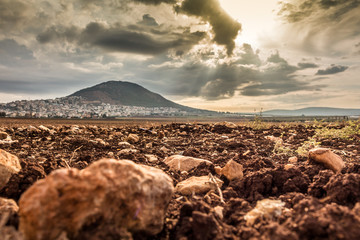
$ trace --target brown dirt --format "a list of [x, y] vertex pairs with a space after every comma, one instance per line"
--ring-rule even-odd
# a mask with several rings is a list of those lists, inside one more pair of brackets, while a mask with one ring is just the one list
[[[214, 167], [202, 164], [186, 173], [171, 170], [162, 162], [165, 157], [175, 154], [180, 154], [210, 160], [214, 165], [222, 167], [231, 159], [243, 165], [244, 169], [244, 179], [229, 181], [218, 175], [224, 182], [222, 189], [225, 203], [221, 203], [217, 192], [186, 197], [174, 193], [168, 208], [163, 231], [155, 236], [146, 236], [140, 233], [134, 236], [134, 239], [360, 239], [360, 154], [359, 136], [354, 136], [353, 140], [323, 139], [321, 146], [331, 148], [344, 159], [346, 166], [341, 173], [335, 174], [321, 165], [309, 162], [306, 157], [298, 156], [298, 161], [293, 168], [285, 170], [288, 158], [297, 154], [287, 155], [273, 151], [275, 143], [264, 137], [270, 135], [282, 138], [286, 146], [294, 150], [315, 133], [315, 128], [311, 125], [299, 124], [273, 125], [264, 129], [253, 129], [250, 124], [244, 124], [234, 129], [207, 123], [191, 123], [181, 124], [177, 123], [151, 122], [131, 124], [116, 121], [104, 122], [80, 121], [72, 122], [46, 121], [33, 123], [19, 120], [12, 122], [8, 119], [0, 125], [0, 130], [8, 133], [17, 143], [1, 144], [0, 148], [18, 156], [23, 169], [17, 174], [12, 176], [9, 182], [0, 192], [0, 196], [16, 200], [37, 180], [43, 178], [53, 170], [69, 166], [81, 169], [102, 158], [129, 159], [137, 163], [149, 165], [162, 169], [173, 178], [175, 184], [192, 176], [216, 175]], [[265, 198], [277, 199], [285, 202], [286, 209], [279, 218], [257, 220], [254, 225], [248, 227], [244, 218], [245, 214], [254, 208], [257, 201]], [[123, 229], [113, 229], [106, 236], [99, 232], [92, 232], [93, 226], [85, 226], [83, 234], [87, 239], [113, 239], [122, 234]], [[131, 132], [141, 137], [139, 142], [132, 144], [137, 151], [119, 154], [120, 150], [129, 148], [118, 143], [123, 142]], [[18, 225], [16, 214], [12, 213], [7, 222], [0, 232], [9, 231], [15, 236]], [[39, 126], [41, 123], [55, 132], [30, 131], [26, 128], [30, 125]], [[159, 158], [159, 162], [148, 162], [144, 154], [154, 154]], [[223, 218], [219, 217], [213, 209], [217, 206], [223, 206]], [[78, 131], [71, 128], [74, 124], [78, 125]], [[101, 220], [93, 223], [101, 225]]]

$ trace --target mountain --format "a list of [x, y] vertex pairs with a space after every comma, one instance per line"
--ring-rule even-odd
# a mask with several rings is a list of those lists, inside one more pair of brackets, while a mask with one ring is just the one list
[[360, 109], [353, 109], [339, 108], [317, 107], [308, 107], [310, 108], [305, 108], [294, 110], [281, 110], [283, 109], [264, 111], [263, 114], [265, 116], [269, 115], [272, 116], [359, 116], [360, 114]]
[[80, 90], [70, 95], [69, 97], [74, 96], [82, 97], [88, 101], [92, 102], [107, 103], [114, 105], [136, 106], [145, 107], [169, 107], [176, 108], [188, 111], [205, 111], [184, 106], [173, 102], [165, 98], [160, 95], [150, 91], [139, 85], [134, 83], [122, 81], [108, 81], [91, 87]]

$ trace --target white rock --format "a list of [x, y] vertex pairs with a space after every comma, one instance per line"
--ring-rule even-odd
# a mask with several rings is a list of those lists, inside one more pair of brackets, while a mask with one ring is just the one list
[[224, 208], [221, 206], [216, 206], [215, 208], [214, 206], [214, 211], [215, 215], [219, 217], [221, 219], [223, 219], [223, 212]]
[[285, 203], [279, 200], [276, 200], [264, 199], [259, 201], [258, 201], [255, 208], [248, 212], [244, 217], [245, 221], [246, 219], [246, 224], [249, 226], [253, 225], [257, 219], [262, 219], [264, 218], [270, 220], [274, 218], [275, 217], [279, 217], [282, 213], [282, 211], [285, 205]]
[[298, 162], [298, 158], [295, 156], [291, 157], [287, 160], [291, 163], [297, 163]]
[[119, 151], [118, 154], [118, 155], [123, 154], [137, 153], [139, 151], [135, 149], [123, 149]]
[[18, 157], [5, 151], [1, 149], [0, 150], [0, 189], [2, 189], [6, 184], [12, 175], [12, 174], [17, 173], [21, 170], [21, 166]]
[[[210, 180], [209, 176], [205, 176], [197, 177], [193, 176], [183, 181], [178, 183], [175, 188], [175, 191], [183, 195], [190, 195], [194, 193], [197, 194], [206, 193], [211, 190], [217, 190], [217, 186], [212, 182]], [[215, 177], [214, 177], [219, 187], [221, 187], [223, 183], [224, 182], [219, 179]]]
[[41, 124], [38, 128], [43, 131], [48, 132], [50, 132], [50, 129], [42, 125]]
[[190, 157], [188, 156], [177, 155], [173, 155], [169, 157], [167, 157], [163, 162], [169, 166], [171, 170], [176, 171], [188, 171], [198, 166], [202, 163], [205, 163], [209, 165], [212, 165], [212, 162], [209, 161], [204, 159]]
[[314, 148], [316, 149], [311, 149], [309, 152], [309, 159], [313, 160], [319, 163], [321, 163], [326, 167], [332, 170], [337, 173], [338, 172], [340, 172], [345, 165], [345, 164], [340, 156], [332, 152], [330, 149], [326, 148]]
[[4, 140], [8, 138], [8, 134], [6, 132], [2, 132], [1, 130], [0, 135], [0, 140]]
[[135, 143], [139, 142], [140, 138], [138, 135], [134, 134], [129, 134], [127, 138], [127, 141], [130, 143]]
[[[113, 236], [115, 240], [130, 237], [127, 233], [142, 232], [152, 235], [158, 233], [163, 229], [165, 213], [173, 192], [173, 183], [171, 178], [159, 169], [141, 165], [125, 160], [104, 159], [95, 162], [83, 170], [71, 169], [60, 169], [54, 171], [44, 179], [38, 181], [29, 188], [21, 197], [19, 202], [20, 230], [24, 235], [26, 239], [35, 239], [39, 240], [56, 239], [63, 233], [66, 239], [76, 238], [81, 239], [91, 239], [87, 232], [81, 229], [91, 226], [92, 234], [102, 230], [102, 236]], [[125, 230], [126, 236], [112, 234], [118, 234], [121, 230]]]
[[243, 166], [240, 164], [232, 160], [229, 160], [225, 166], [221, 169], [221, 174], [225, 176], [228, 180], [241, 179], [243, 178]]
[[150, 162], [153, 163], [153, 162], [157, 162], [158, 161], [158, 157], [155, 155], [149, 154], [145, 154], [146, 159]]

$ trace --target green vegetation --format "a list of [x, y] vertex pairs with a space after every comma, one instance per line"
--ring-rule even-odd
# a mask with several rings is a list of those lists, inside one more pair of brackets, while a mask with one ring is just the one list
[[310, 138], [309, 139], [309, 140], [304, 142], [295, 152], [300, 156], [305, 157], [307, 157], [308, 153], [309, 150], [313, 148], [320, 147], [320, 142], [317, 142], [314, 136]]
[[351, 139], [356, 135], [360, 134], [360, 126], [358, 121], [348, 121], [345, 127], [339, 129], [326, 127], [322, 127], [316, 130], [314, 137], [319, 140], [324, 139], [332, 138], [332, 139], [336, 138], [343, 139]]
[[305, 141], [294, 151], [289, 147], [284, 145], [281, 141], [276, 141], [273, 151], [274, 154], [280, 154], [288, 156], [292, 155], [296, 153], [298, 156], [307, 157], [308, 151], [313, 148], [320, 147], [322, 140], [327, 139], [333, 139], [352, 140], [355, 135], [360, 135], [360, 121], [347, 121], [343, 127], [340, 127], [340, 125], [334, 125], [330, 126], [321, 121], [314, 121], [311, 127], [315, 127], [315, 134], [306, 141]]
[[271, 123], [266, 123], [263, 121], [261, 116], [259, 115], [255, 115], [254, 120], [250, 122], [249, 127], [250, 127], [255, 130], [269, 129], [271, 125]]

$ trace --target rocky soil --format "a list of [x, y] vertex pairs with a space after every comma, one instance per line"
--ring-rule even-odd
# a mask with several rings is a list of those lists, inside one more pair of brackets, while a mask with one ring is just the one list
[[[137, 125], [115, 124], [111, 125], [69, 124], [54, 124], [50, 121], [43, 125], [18, 124], [0, 124], [0, 149], [19, 157], [22, 170], [13, 174], [0, 191], [0, 197], [10, 199], [11, 203], [0, 201], [0, 239], [23, 239], [24, 237], [19, 231], [19, 218], [17, 204], [23, 193], [37, 181], [44, 178], [55, 170], [72, 168], [84, 169], [92, 163], [104, 158], [120, 160], [128, 159], [136, 163], [154, 167], [162, 170], [172, 178], [175, 190], [168, 205], [162, 230], [154, 236], [141, 232], [132, 232], [128, 238], [139, 239], [360, 239], [360, 136], [357, 132], [346, 138], [331, 136], [316, 139], [321, 147], [328, 149], [343, 161], [334, 168], [323, 162], [311, 160], [305, 152], [314, 147], [309, 142], [320, 127], [340, 130], [346, 127], [343, 123], [321, 126], [314, 124], [285, 124], [269, 125], [218, 123], [220, 124], [204, 123]], [[115, 229], [113, 234], [102, 235], [93, 231], [102, 231], [102, 221], [95, 221], [82, 232], [87, 239], [119, 239]], [[185, 191], [180, 190], [185, 180], [192, 181], [193, 186], [202, 181], [204, 186], [196, 186]], [[72, 238], [63, 234], [61, 239]]]

